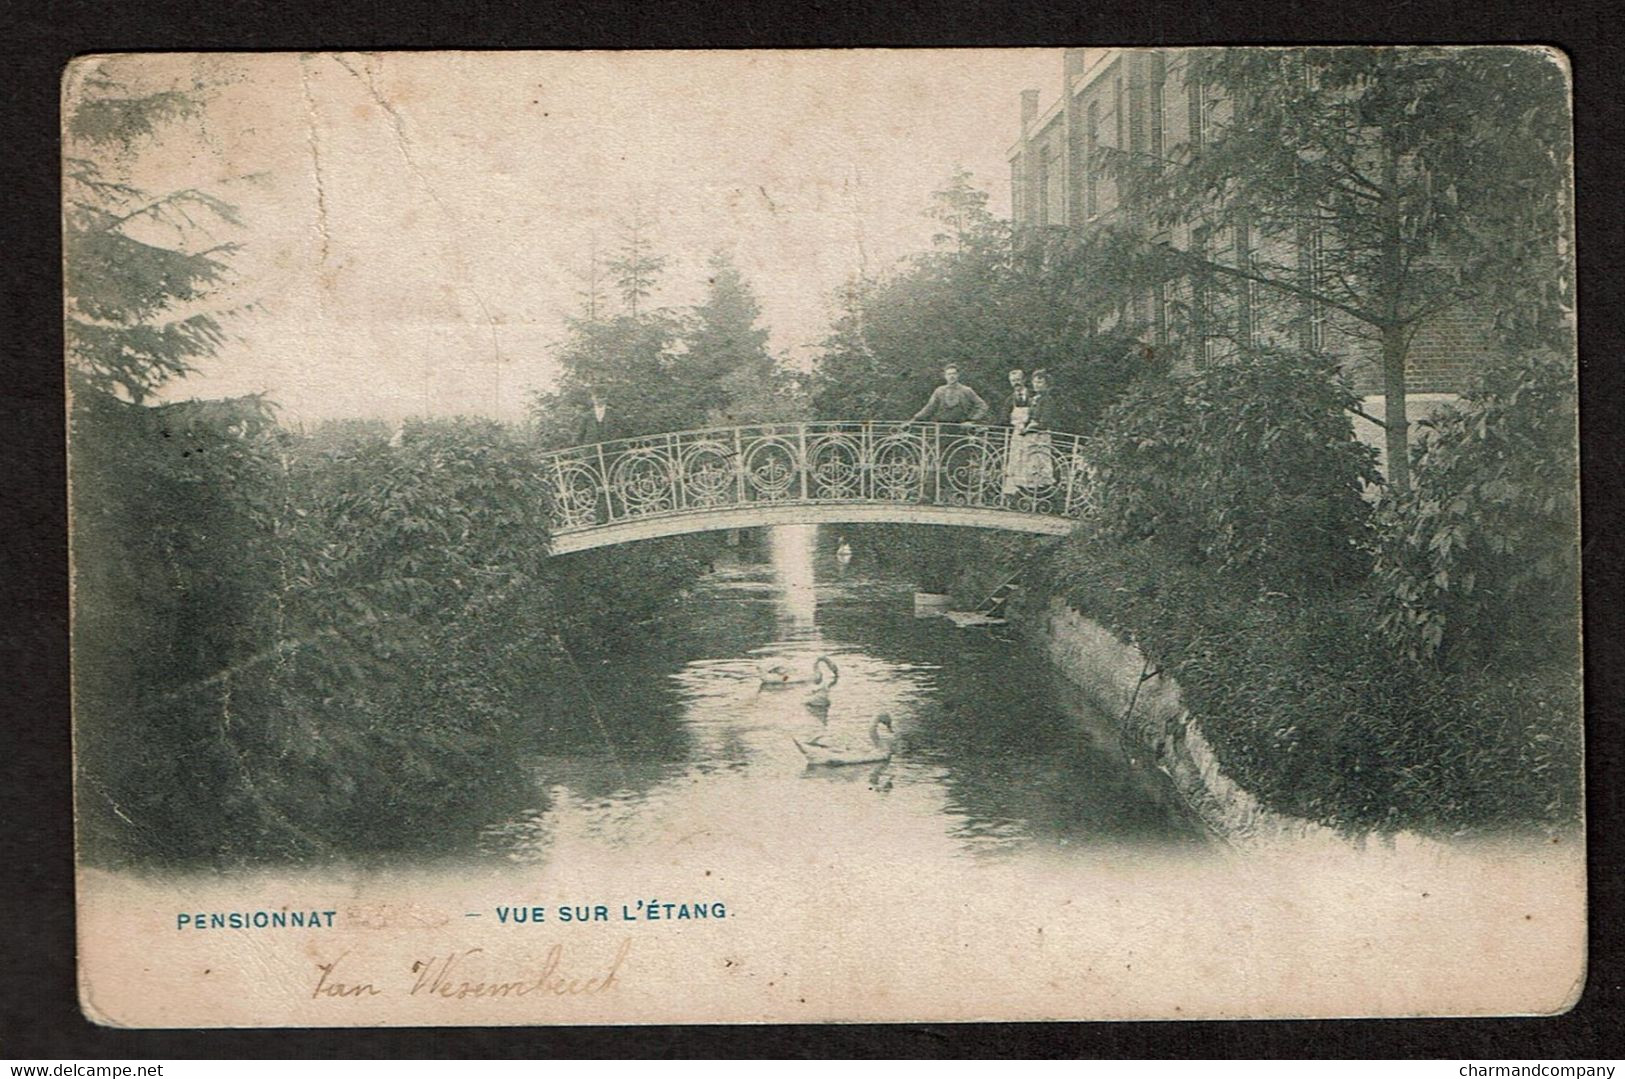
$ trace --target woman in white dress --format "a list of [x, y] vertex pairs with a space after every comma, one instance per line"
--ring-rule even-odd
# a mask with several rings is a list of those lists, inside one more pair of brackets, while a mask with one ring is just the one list
[[1020, 486], [1030, 491], [1038, 491], [1056, 484], [1056, 478], [1051, 433], [1057, 422], [1058, 404], [1052, 393], [1048, 373], [1041, 369], [1033, 371], [1028, 410], [1022, 435], [1023, 445], [1023, 469]]
[[1018, 369], [1008, 373], [1011, 392], [1004, 405], [1011, 429], [1001, 490], [1004, 495], [1013, 495], [1026, 485], [1028, 469], [1028, 430], [1030, 417], [1031, 393], [1026, 384], [1024, 372]]

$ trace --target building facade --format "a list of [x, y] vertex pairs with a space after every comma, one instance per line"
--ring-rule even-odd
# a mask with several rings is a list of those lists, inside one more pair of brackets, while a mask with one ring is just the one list
[[[1189, 52], [1176, 49], [1066, 49], [1063, 55], [1062, 97], [1041, 110], [1038, 91], [1021, 93], [1021, 134], [1009, 152], [1013, 213], [1018, 234], [1059, 228], [1076, 234], [1113, 223], [1128, 224], [1118, 181], [1101, 162], [1098, 150], [1120, 150], [1177, 164], [1200, 147], [1217, 127], [1234, 121], [1232, 104], [1185, 77]], [[1199, 364], [1244, 347], [1286, 346], [1324, 353], [1341, 363], [1363, 395], [1382, 393], [1377, 346], [1361, 326], [1318, 303], [1257, 282], [1212, 275], [1199, 279], [1186, 275], [1126, 297], [1113, 322], [1156, 347], [1170, 348], [1182, 364]], [[1457, 307], [1418, 327], [1407, 356], [1408, 389], [1424, 412], [1430, 400], [1462, 391], [1494, 345], [1489, 313]], [[1317, 235], [1270, 236], [1240, 224], [1208, 229], [1194, 213], [1151, 239], [1232, 266], [1268, 267], [1277, 277], [1284, 271], [1310, 287], [1325, 271]]]

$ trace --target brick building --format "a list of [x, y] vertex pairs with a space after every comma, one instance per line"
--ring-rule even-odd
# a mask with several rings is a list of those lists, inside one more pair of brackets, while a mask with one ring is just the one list
[[[1037, 90], [1021, 93], [1021, 135], [1009, 152], [1014, 220], [1018, 230], [1064, 229], [1076, 232], [1121, 220], [1125, 212], [1113, 176], [1098, 164], [1097, 149], [1118, 149], [1175, 162], [1191, 152], [1215, 126], [1232, 122], [1231, 103], [1184, 79], [1188, 53], [1175, 49], [1065, 49], [1061, 98], [1042, 110]], [[1382, 391], [1377, 345], [1358, 325], [1321, 305], [1267, 286], [1234, 278], [1194, 280], [1186, 275], [1125, 299], [1122, 311], [1113, 320], [1154, 345], [1175, 348], [1181, 363], [1199, 363], [1243, 346], [1295, 346], [1339, 358], [1360, 391], [1372, 396]], [[1417, 417], [1466, 386], [1494, 342], [1489, 313], [1457, 307], [1418, 328], [1407, 355], [1409, 400]], [[1266, 265], [1298, 274], [1308, 283], [1324, 270], [1316, 236], [1265, 236], [1240, 225], [1211, 230], [1190, 219], [1151, 239], [1231, 265]]]

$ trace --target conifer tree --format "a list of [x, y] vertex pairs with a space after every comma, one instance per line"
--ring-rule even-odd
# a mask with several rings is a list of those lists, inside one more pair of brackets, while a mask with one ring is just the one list
[[589, 252], [589, 275], [579, 314], [569, 320], [567, 336], [555, 355], [561, 369], [558, 390], [534, 394], [529, 410], [539, 438], [549, 445], [571, 445], [594, 394], [614, 410], [613, 429], [622, 437], [701, 426], [705, 413], [692, 402], [698, 395], [679, 385], [672, 366], [680, 328], [672, 311], [645, 306], [657, 288], [667, 258], [654, 254], [647, 219], [637, 212], [624, 223], [620, 252], [604, 265], [620, 294], [623, 309], [612, 315], [603, 301], [596, 241]]
[[708, 422], [717, 425], [745, 424], [793, 419], [797, 413], [776, 363], [767, 346], [769, 331], [757, 324], [761, 308], [739, 269], [726, 254], [718, 252], [710, 258], [707, 298], [694, 312], [682, 369], [682, 378], [712, 394]]
[[65, 126], [64, 221], [66, 332], [69, 364], [79, 388], [112, 393], [139, 404], [161, 385], [192, 370], [194, 361], [213, 354], [224, 338], [219, 312], [207, 307], [213, 287], [224, 281], [235, 243], [218, 240], [217, 229], [241, 224], [233, 206], [196, 186], [162, 193], [144, 190], [117, 176], [118, 167], [163, 125], [194, 115], [200, 107], [200, 92], [190, 89], [141, 92], [104, 73], [105, 65], [91, 68], [68, 101]]
[[632, 215], [623, 222], [619, 252], [607, 265], [615, 281], [627, 313], [634, 319], [639, 316], [643, 305], [651, 296], [667, 260], [653, 252], [652, 223], [639, 206], [634, 206]]

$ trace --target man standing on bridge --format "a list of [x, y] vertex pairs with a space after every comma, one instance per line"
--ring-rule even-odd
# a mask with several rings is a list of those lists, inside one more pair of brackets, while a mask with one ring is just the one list
[[980, 422], [988, 415], [989, 406], [973, 389], [958, 382], [958, 369], [956, 365], [950, 364], [943, 368], [944, 383], [935, 389], [924, 407], [912, 417], [911, 422], [928, 421], [942, 423]]
[[612, 440], [618, 437], [616, 420], [608, 415], [608, 408], [598, 392], [594, 389], [590, 394], [590, 409], [586, 411], [577, 427], [574, 445], [588, 445]]
[[584, 457], [589, 466], [596, 464], [602, 470], [600, 490], [595, 508], [595, 521], [606, 522], [611, 519], [617, 508], [613, 498], [616, 487], [615, 479], [616, 449], [603, 447], [602, 443], [611, 442], [619, 438], [618, 421], [597, 390], [593, 388], [590, 392], [590, 407], [584, 413], [575, 430], [573, 445], [579, 447], [596, 447]]

